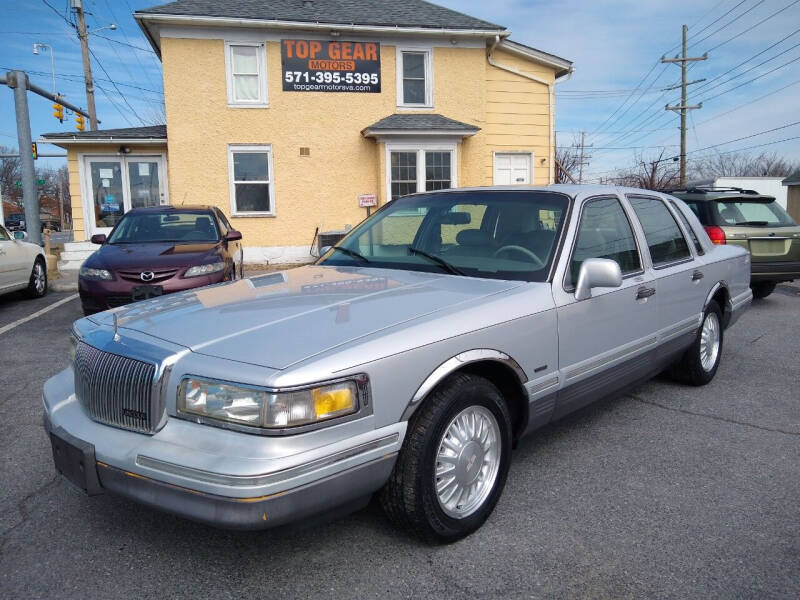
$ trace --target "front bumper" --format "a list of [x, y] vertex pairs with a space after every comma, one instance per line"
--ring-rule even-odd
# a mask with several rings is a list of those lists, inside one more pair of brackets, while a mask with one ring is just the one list
[[[87, 280], [79, 277], [79, 294], [83, 308], [87, 311], [102, 311], [131, 303], [133, 286], [146, 284], [146, 282], [138, 282], [122, 279], [118, 277], [114, 280]], [[187, 278], [177, 275], [167, 280], [153, 283], [163, 288], [164, 295], [219, 283], [225, 280], [226, 272], [221, 271], [210, 275]]]
[[800, 278], [800, 261], [774, 261], [770, 262], [751, 262], [751, 282], [773, 281], [775, 282], [790, 281]]
[[[176, 515], [218, 527], [236, 529], [262, 529], [326, 514], [364, 502], [388, 480], [405, 432], [405, 422], [367, 431], [354, 432], [356, 421], [337, 426], [339, 433], [327, 429], [273, 439], [170, 418], [164, 428], [154, 435], [141, 434], [96, 423], [87, 416], [72, 392], [67, 379], [71, 379], [71, 371], [66, 370], [47, 382], [44, 395], [45, 412], [44, 425], [51, 437], [57, 469], [74, 482], [67, 474], [91, 469], [88, 480], [93, 482], [95, 469], [97, 485], [80, 485], [89, 495], [110, 492]], [[83, 467], [56, 457], [56, 448], [62, 440], [81, 450], [79, 459]]]

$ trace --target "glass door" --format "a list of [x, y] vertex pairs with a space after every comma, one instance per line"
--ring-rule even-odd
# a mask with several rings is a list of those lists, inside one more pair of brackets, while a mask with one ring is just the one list
[[125, 211], [124, 188], [124, 174], [122, 160], [104, 157], [87, 159], [88, 175], [87, 180], [90, 194], [88, 199], [89, 205], [85, 215], [92, 220], [87, 229], [91, 234], [100, 233], [108, 233], [111, 229], [121, 218]]
[[133, 208], [151, 207], [166, 204], [165, 188], [163, 180], [164, 166], [163, 156], [149, 156], [101, 157], [86, 157], [86, 175], [88, 191], [85, 209], [87, 221], [87, 230], [89, 234], [103, 233], [108, 234], [125, 213]]

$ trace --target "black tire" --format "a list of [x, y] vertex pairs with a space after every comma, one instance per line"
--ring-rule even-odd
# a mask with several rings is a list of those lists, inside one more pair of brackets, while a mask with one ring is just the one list
[[[380, 493], [381, 504], [389, 519], [399, 528], [413, 533], [426, 541], [434, 543], [451, 543], [469, 535], [480, 527], [490, 515], [502, 493], [511, 461], [511, 422], [508, 409], [500, 392], [492, 383], [482, 377], [460, 373], [451, 375], [430, 394], [419, 409], [412, 415], [401, 451], [390, 479]], [[499, 463], [494, 481], [488, 493], [472, 512], [462, 518], [455, 518], [445, 513], [436, 494], [436, 480], [435, 471], [439, 447], [446, 430], [456, 416], [469, 407], [482, 407], [490, 412], [499, 428]], [[473, 455], [465, 468], [471, 469], [476, 455]]]
[[32, 298], [39, 298], [44, 296], [47, 292], [47, 269], [46, 264], [43, 258], [39, 255], [36, 259], [32, 268], [28, 286], [24, 292], [27, 297]]
[[759, 282], [751, 284], [751, 288], [755, 299], [761, 299], [765, 298], [771, 294], [775, 290], [777, 283], [775, 282]]
[[[722, 311], [717, 303], [712, 300], [704, 312], [703, 319], [697, 333], [696, 338], [692, 345], [678, 362], [672, 368], [670, 373], [674, 379], [696, 386], [706, 385], [713, 379], [718, 369], [722, 354], [724, 337], [723, 320]], [[715, 360], [709, 369], [703, 366], [701, 351], [703, 328], [710, 315], [715, 316], [718, 329], [719, 345]]]

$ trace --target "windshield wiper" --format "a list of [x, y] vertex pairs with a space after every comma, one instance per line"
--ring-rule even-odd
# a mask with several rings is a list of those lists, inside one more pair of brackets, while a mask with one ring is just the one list
[[464, 272], [442, 258], [411, 246], [408, 249], [411, 254], [422, 256], [431, 260], [452, 274], [464, 276]]
[[765, 227], [770, 223], [767, 221], [744, 221], [736, 223], [736, 226], [761, 226]]
[[342, 246], [334, 245], [332, 249], [340, 251], [350, 256], [361, 260], [364, 262], [368, 263], [371, 261], [358, 252]]

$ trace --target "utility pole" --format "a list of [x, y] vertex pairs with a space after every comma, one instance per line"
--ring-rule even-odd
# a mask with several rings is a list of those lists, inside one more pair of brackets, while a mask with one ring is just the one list
[[687, 86], [696, 82], [687, 83], [687, 62], [693, 62], [702, 61], [707, 59], [707, 53], [700, 57], [687, 57], [687, 34], [688, 26], [682, 25], [682, 52], [680, 57], [668, 59], [662, 56], [661, 63], [676, 63], [681, 65], [681, 102], [679, 106], [674, 106], [666, 105], [665, 110], [679, 111], [681, 116], [680, 169], [680, 186], [686, 186], [686, 122], [687, 110], [697, 109], [702, 108], [702, 103], [695, 105], [687, 105]]
[[[585, 150], [586, 146], [585, 141], [585, 131], [581, 131], [581, 137], [579, 158], [578, 165], [579, 172], [578, 175], [578, 183], [582, 183], [583, 168], [586, 163], [587, 165], [592, 155], [585, 155]], [[594, 147], [591, 143], [588, 147]]]
[[31, 150], [32, 144], [27, 95], [29, 83], [26, 73], [18, 70], [8, 72], [6, 77], [7, 85], [13, 89], [16, 113], [16, 120], [20, 158], [22, 169], [23, 195], [23, 202], [26, 228], [29, 239], [32, 243], [41, 244], [41, 239], [39, 205], [37, 196], [34, 160]]
[[90, 58], [88, 35], [86, 28], [85, 18], [81, 0], [71, 0], [71, 6], [76, 11], [78, 36], [81, 44], [83, 65], [87, 100], [89, 114], [90, 130], [95, 131], [98, 127], [95, 104], [93, 80], [91, 69]]

